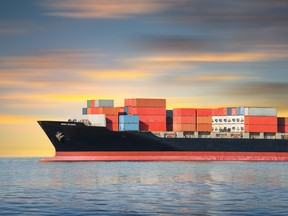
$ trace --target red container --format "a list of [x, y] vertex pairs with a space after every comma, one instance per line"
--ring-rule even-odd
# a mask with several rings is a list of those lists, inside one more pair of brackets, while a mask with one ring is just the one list
[[118, 123], [107, 123], [106, 125], [107, 129], [114, 131], [118, 131]]
[[87, 108], [87, 114], [103, 114], [101, 108], [97, 108], [93, 107], [94, 108]]
[[143, 122], [161, 123], [165, 123], [166, 125], [166, 116], [162, 116], [152, 115], [154, 116], [146, 115], [139, 115], [139, 120]]
[[245, 132], [269, 132], [273, 133], [277, 132], [277, 125], [258, 125], [248, 124], [250, 125], [245, 124]]
[[166, 108], [162, 108], [161, 106], [161, 108], [157, 107], [156, 108], [152, 107], [151, 109], [151, 107], [143, 108], [136, 107], [133, 107], [129, 108], [129, 112], [128, 110], [129, 115], [164, 115], [162, 116], [166, 115]]
[[209, 109], [204, 108], [200, 109], [197, 109], [196, 113], [198, 117], [199, 116], [212, 116], [212, 109]]
[[288, 117], [278, 117], [277, 120], [279, 126], [288, 126]]
[[196, 116], [196, 109], [194, 108], [174, 108], [173, 111], [173, 117], [176, 116]]
[[211, 132], [212, 130], [212, 124], [211, 124], [199, 123], [201, 124], [197, 124], [197, 131], [204, 132]]
[[275, 116], [245, 116], [244, 118], [244, 122], [245, 124], [258, 125], [277, 125], [277, 117]]
[[106, 115], [106, 124], [110, 124], [115, 123], [113, 124], [118, 124], [119, 121], [118, 116], [114, 115]]
[[227, 116], [227, 108], [225, 107], [220, 109], [222, 109], [222, 114], [223, 116]]
[[140, 120], [139, 127], [140, 131], [166, 131], [166, 123], [158, 123], [152, 122], [146, 123], [148, 122], [141, 122]]
[[124, 99], [124, 106], [131, 107], [132, 107], [132, 99]]
[[236, 116], [237, 115], [236, 112], [236, 107], [233, 107], [232, 110], [232, 116]]
[[173, 127], [173, 131], [177, 132], [186, 131], [196, 131], [196, 124], [175, 124], [174, 122]]
[[197, 121], [196, 119], [197, 124], [212, 124], [212, 116], [197, 116]]
[[287, 126], [279, 125], [278, 126], [278, 132], [283, 133], [288, 133], [288, 126], [286, 125]]
[[223, 115], [223, 111], [222, 108], [214, 108], [216, 109], [212, 109], [212, 116], [222, 116]]
[[174, 123], [179, 124], [195, 124], [196, 122], [196, 116], [174, 116], [173, 121]]

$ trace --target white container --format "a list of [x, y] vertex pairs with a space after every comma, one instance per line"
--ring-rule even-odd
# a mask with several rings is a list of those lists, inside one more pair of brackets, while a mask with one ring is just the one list
[[95, 100], [95, 107], [114, 107], [114, 100]]
[[106, 115], [104, 114], [88, 114], [90, 115], [85, 115], [84, 114], [83, 119], [85, 119], [89, 120], [92, 125], [93, 126], [106, 127]]
[[266, 107], [245, 107], [244, 112], [245, 116], [277, 116], [277, 110], [276, 108]]

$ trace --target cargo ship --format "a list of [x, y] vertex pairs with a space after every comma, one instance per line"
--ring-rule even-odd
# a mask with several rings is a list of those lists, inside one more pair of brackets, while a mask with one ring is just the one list
[[250, 107], [205, 109], [187, 108], [176, 108], [172, 110], [166, 110], [166, 99], [126, 99], [124, 107], [114, 107], [114, 100], [87, 100], [87, 106], [82, 111], [82, 116], [78, 119], [72, 119], [65, 121], [37, 121], [44, 131], [53, 145], [56, 153], [54, 157], [41, 159], [45, 162], [72, 161], [220, 161], [288, 161], [288, 136], [287, 132], [288, 126], [288, 118], [278, 118], [276, 108], [260, 108]]

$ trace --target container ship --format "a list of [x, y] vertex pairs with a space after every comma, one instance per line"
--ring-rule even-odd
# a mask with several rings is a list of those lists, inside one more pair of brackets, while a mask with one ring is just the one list
[[123, 107], [114, 107], [114, 100], [87, 100], [87, 107], [83, 108], [81, 115], [66, 121], [37, 121], [44, 131], [53, 145], [56, 153], [54, 157], [41, 159], [44, 162], [71, 161], [218, 161], [288, 161], [288, 117], [277, 117], [277, 109], [270, 107], [232, 107], [210, 108], [174, 108], [170, 110], [166, 110], [166, 99], [133, 98], [125, 99]]

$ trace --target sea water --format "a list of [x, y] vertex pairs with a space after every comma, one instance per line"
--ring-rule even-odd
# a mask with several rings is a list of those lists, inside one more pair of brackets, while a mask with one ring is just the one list
[[0, 215], [7, 215], [254, 215], [288, 215], [288, 163], [282, 162], [61, 162], [47, 163], [39, 162], [39, 158], [0, 158]]

